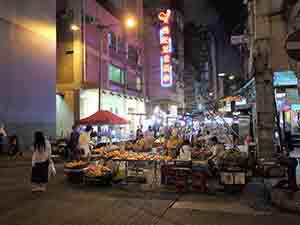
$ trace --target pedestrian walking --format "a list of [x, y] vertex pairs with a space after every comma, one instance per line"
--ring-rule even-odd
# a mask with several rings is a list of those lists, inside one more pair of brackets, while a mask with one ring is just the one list
[[49, 141], [47, 140], [42, 132], [36, 132], [34, 136], [34, 146], [32, 158], [32, 176], [31, 174], [32, 190], [34, 192], [45, 192], [47, 187], [49, 172], [49, 164], [52, 163], [51, 156], [51, 145]]
[[6, 149], [7, 138], [7, 134], [5, 130], [5, 127], [3, 123], [0, 123], [0, 153], [3, 153]]
[[9, 144], [9, 154], [11, 157], [15, 157], [17, 158], [19, 156], [23, 156], [23, 153], [20, 151], [19, 146], [18, 136], [17, 135], [13, 135], [10, 137]]

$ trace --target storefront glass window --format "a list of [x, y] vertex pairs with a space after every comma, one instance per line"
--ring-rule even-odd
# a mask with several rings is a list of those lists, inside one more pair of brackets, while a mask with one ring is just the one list
[[110, 81], [116, 82], [117, 83], [124, 84], [125, 78], [125, 72], [119, 68], [113, 65], [110, 65], [109, 68], [109, 77]]
[[109, 32], [108, 34], [108, 38], [109, 48], [113, 50], [115, 53], [117, 49], [117, 40], [116, 36], [113, 32]]

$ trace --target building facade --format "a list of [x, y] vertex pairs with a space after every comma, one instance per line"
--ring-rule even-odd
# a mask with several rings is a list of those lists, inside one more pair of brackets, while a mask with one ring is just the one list
[[[60, 17], [58, 25], [58, 57], [59, 63], [57, 75], [57, 101], [58, 107], [57, 114], [57, 133], [66, 135], [72, 124], [79, 119], [90, 115], [99, 109], [108, 110], [123, 117], [127, 118], [130, 122], [129, 126], [130, 130], [135, 130], [145, 114], [145, 102], [143, 56], [144, 49], [140, 33], [140, 26], [131, 30], [127, 30], [124, 26], [124, 19], [127, 14], [134, 15], [140, 24], [140, 18], [143, 18], [143, 5], [141, 0], [137, 1], [133, 5], [131, 1], [127, 1], [114, 2], [90, 0], [86, 1], [66, 1], [59, 1], [58, 13]], [[71, 23], [81, 28], [75, 31], [70, 29]], [[127, 7], [123, 11], [113, 6], [123, 6]]]
[[[183, 14], [178, 10], [169, 2], [165, 4], [163, 8], [158, 8], [158, 3], [147, 1], [146, 7], [144, 24], [145, 60], [145, 71], [146, 93], [148, 97], [147, 110], [148, 115], [152, 115], [155, 109], [159, 108], [171, 117], [175, 117], [183, 112], [184, 108], [184, 91], [183, 82], [184, 60], [184, 48], [183, 25]], [[171, 77], [171, 83], [165, 86], [162, 82], [162, 72], [163, 68], [161, 63], [163, 58], [162, 51], [162, 37], [161, 35], [162, 29], [165, 25], [159, 20], [160, 13], [167, 13], [167, 10], [170, 10], [170, 20], [168, 25], [170, 30], [170, 52], [172, 72]]]
[[[249, 69], [254, 78], [256, 96], [254, 122], [256, 134], [255, 137], [258, 148], [259, 158], [271, 159], [274, 151], [274, 129], [276, 125], [282, 126], [281, 122], [290, 124], [292, 134], [293, 132], [293, 124], [298, 124], [298, 110], [293, 110], [292, 106], [289, 102], [288, 94], [292, 92], [296, 94], [292, 98], [300, 98], [297, 89], [298, 78], [297, 62], [288, 57], [285, 47], [285, 43], [286, 37], [297, 29], [297, 17], [295, 13], [299, 7], [298, 1], [279, 0], [273, 1], [270, 0], [266, 1], [248, 1], [249, 17], [249, 48], [250, 52], [249, 63]], [[295, 85], [286, 86], [286, 84], [276, 84], [278, 74], [284, 79], [288, 78], [288, 74], [294, 74], [295, 81]], [[282, 110], [278, 104], [279, 100], [279, 96], [287, 96], [287, 109]], [[275, 124], [275, 116], [278, 116], [280, 123]], [[274, 98], [277, 105], [275, 109]], [[285, 131], [284, 124], [281, 128]], [[279, 127], [279, 132], [283, 132]]]
[[55, 0], [47, 0], [43, 1], [35, 0], [22, 1], [12, 0], [10, 1], [0, 0], [0, 35], [1, 39], [0, 48], [0, 72], [0, 121], [5, 124], [8, 135], [18, 134], [21, 144], [26, 147], [32, 144], [33, 138], [33, 133], [38, 130], [44, 131], [47, 136], [55, 137], [55, 104], [56, 62], [56, 4]]

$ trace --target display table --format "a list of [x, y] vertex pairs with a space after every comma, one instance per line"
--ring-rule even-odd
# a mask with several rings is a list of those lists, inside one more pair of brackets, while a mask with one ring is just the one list
[[83, 181], [83, 179], [84, 173], [87, 168], [66, 168], [65, 166], [64, 171], [64, 172], [67, 177], [69, 182], [79, 184], [77, 183], [82, 183]]

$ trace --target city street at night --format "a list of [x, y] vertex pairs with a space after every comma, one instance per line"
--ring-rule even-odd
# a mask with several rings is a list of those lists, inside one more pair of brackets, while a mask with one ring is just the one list
[[0, 225], [300, 225], [300, 0], [0, 0]]

